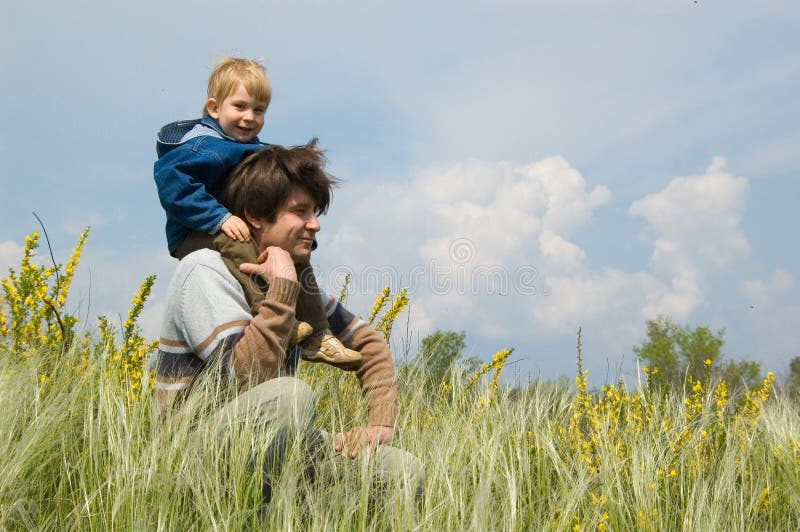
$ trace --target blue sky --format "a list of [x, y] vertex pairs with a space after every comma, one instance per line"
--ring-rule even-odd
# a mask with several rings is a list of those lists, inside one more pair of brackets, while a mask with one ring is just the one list
[[197, 116], [204, 100], [206, 79], [215, 62], [225, 54], [256, 58], [266, 65], [275, 91], [261, 139], [293, 145], [317, 136], [328, 153], [331, 172], [345, 180], [323, 225], [314, 262], [322, 283], [336, 292], [342, 274], [353, 273], [350, 307], [365, 314], [381, 283], [411, 287], [411, 312], [396, 329], [398, 355], [438, 328], [466, 331], [469, 354], [486, 358], [502, 347], [516, 347], [512, 379], [573, 374], [576, 330], [583, 326], [585, 359], [595, 378], [633, 377], [633, 347], [642, 340], [645, 320], [666, 313], [679, 323], [726, 328], [726, 356], [753, 359], [780, 374], [800, 349], [797, 227], [800, 178], [800, 9], [795, 2], [652, 1], [340, 2], [47, 2], [8, 5], [0, 26], [0, 98], [7, 104], [0, 139], [0, 268], [16, 263], [25, 235], [39, 228], [32, 211], [44, 219], [58, 259], [64, 262], [82, 227], [93, 227], [70, 304], [89, 323], [96, 314], [123, 315], [138, 284], [151, 272], [159, 277], [142, 322], [147, 334], [157, 336], [167, 282], [175, 265], [165, 251], [162, 214], [151, 178], [155, 133], [164, 122]]

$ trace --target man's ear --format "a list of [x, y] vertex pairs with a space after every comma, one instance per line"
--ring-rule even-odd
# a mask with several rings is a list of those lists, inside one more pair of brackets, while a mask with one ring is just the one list
[[209, 98], [206, 103], [206, 108], [208, 115], [216, 120], [220, 119], [219, 118], [219, 110], [217, 102], [215, 98]]
[[263, 224], [262, 220], [252, 217], [245, 209], [244, 217], [246, 221], [252, 228], [257, 230], [262, 228]]

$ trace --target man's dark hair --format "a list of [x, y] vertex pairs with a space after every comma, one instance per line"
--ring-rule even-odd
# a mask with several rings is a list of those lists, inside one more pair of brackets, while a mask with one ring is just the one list
[[300, 187], [310, 195], [315, 205], [315, 213], [319, 215], [324, 214], [329, 206], [332, 194], [331, 188], [339, 181], [324, 170], [326, 159], [323, 152], [317, 147], [317, 138], [312, 138], [307, 145], [288, 147], [273, 144], [246, 157], [232, 170], [219, 197], [221, 203], [233, 214], [245, 220], [247, 216], [273, 223], [279, 210], [289, 197], [292, 187]]

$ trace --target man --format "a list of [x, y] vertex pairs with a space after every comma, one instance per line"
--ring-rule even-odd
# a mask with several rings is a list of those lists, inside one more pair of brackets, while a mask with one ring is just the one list
[[[246, 221], [259, 257], [258, 263], [242, 263], [238, 269], [268, 287], [256, 314], [252, 316], [242, 287], [223, 262], [218, 251], [203, 249], [183, 257], [170, 284], [156, 371], [156, 406], [158, 414], [172, 418], [165, 430], [175, 423], [176, 414], [185, 414], [190, 403], [201, 410], [207, 407], [208, 394], [193, 391], [199, 381], [234, 381], [239, 395], [218, 409], [208, 420], [222, 424], [256, 419], [261, 425], [302, 434], [310, 432], [314, 409], [313, 395], [307, 385], [292, 376], [297, 350], [287, 349], [292, 338], [297, 298], [300, 288], [296, 274], [308, 263], [316, 234], [320, 229], [318, 217], [329, 208], [333, 180], [324, 170], [324, 156], [313, 141], [307, 145], [290, 148], [272, 145], [245, 158], [231, 173], [220, 199], [230, 212]], [[368, 424], [336, 435], [329, 444], [342, 454], [355, 458], [365, 446], [376, 447], [379, 472], [402, 468], [406, 474], [421, 478], [421, 467], [417, 459], [401, 450], [383, 445], [392, 439], [398, 409], [391, 352], [383, 338], [363, 321], [325, 294], [330, 329], [346, 346], [363, 354], [352, 368], [358, 378], [368, 406]]]

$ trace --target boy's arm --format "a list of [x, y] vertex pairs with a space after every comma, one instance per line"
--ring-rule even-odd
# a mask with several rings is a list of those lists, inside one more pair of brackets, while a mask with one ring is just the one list
[[211, 234], [218, 232], [222, 224], [231, 214], [226, 210], [209, 191], [219, 189], [231, 165], [227, 165], [225, 160], [211, 150], [194, 150], [195, 143], [188, 143], [172, 150], [155, 162], [154, 169], [154, 177], [158, 191], [160, 201], [168, 216], [188, 228]]

